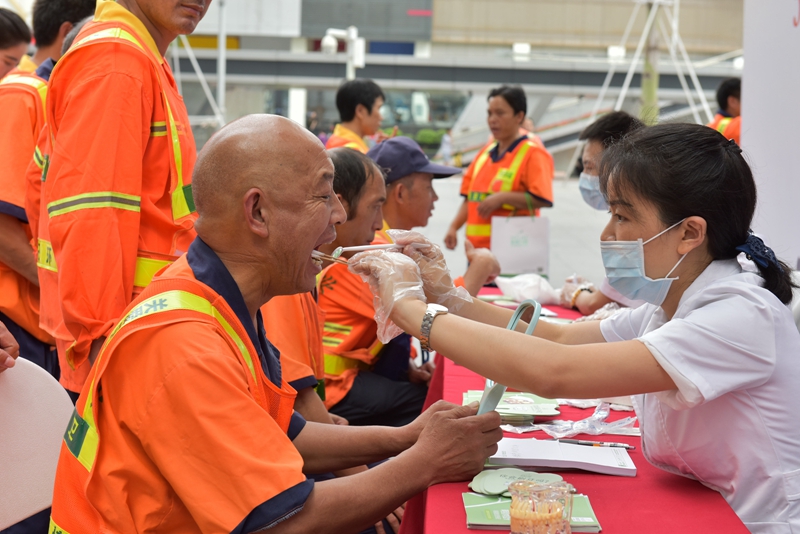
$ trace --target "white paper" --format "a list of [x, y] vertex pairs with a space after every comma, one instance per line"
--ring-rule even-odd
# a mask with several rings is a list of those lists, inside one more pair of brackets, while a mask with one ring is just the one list
[[636, 468], [626, 449], [619, 447], [596, 447], [563, 443], [557, 441], [529, 439], [504, 438], [499, 442], [497, 453], [488, 459], [489, 463], [527, 467], [572, 468], [612, 475], [627, 476], [636, 476]]

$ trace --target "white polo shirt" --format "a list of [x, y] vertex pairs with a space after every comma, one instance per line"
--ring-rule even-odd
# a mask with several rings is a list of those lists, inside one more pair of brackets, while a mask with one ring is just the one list
[[753, 533], [800, 533], [800, 337], [789, 308], [761, 286], [764, 280], [755, 273], [745, 272], [736, 259], [712, 262], [684, 293], [672, 320], [667, 321], [662, 308], [649, 304], [633, 309], [627, 309], [601, 322], [601, 331], [608, 342], [637, 339], [644, 343], [677, 386], [676, 390], [634, 396], [635, 406], [642, 430], [644, 454], [651, 463], [666, 470], [693, 478], [720, 492]]

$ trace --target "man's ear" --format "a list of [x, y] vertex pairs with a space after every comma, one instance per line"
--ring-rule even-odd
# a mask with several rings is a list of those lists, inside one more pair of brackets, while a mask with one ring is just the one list
[[60, 25], [54, 44], [56, 44], [57, 55], [56, 60], [60, 59], [64, 41], [68, 33], [73, 29], [74, 25], [72, 22], [66, 21]]
[[387, 190], [387, 198], [393, 198], [396, 203], [401, 204], [408, 200], [409, 193], [409, 189], [405, 183], [401, 180], [391, 185]]
[[269, 227], [269, 210], [267, 209], [266, 200], [263, 191], [257, 188], [251, 188], [244, 194], [243, 203], [245, 220], [250, 231], [261, 237], [267, 237], [269, 234], [268, 225]]
[[680, 229], [684, 232], [677, 252], [682, 255], [687, 253], [699, 247], [705, 242], [707, 233], [707, 223], [704, 218], [697, 216], [688, 217], [681, 225]]
[[370, 111], [367, 107], [362, 104], [357, 104], [355, 111], [355, 117], [363, 120], [365, 118], [369, 116], [370, 115]]

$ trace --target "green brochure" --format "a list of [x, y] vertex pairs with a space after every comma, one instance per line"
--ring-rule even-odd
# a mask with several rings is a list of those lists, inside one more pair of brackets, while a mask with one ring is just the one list
[[[509, 510], [511, 499], [500, 496], [483, 495], [475, 493], [463, 493], [462, 497], [466, 512], [468, 528], [480, 530], [508, 530], [510, 526], [510, 515]], [[572, 532], [579, 533], [596, 533], [601, 532], [601, 527], [586, 495], [573, 495], [573, 503], [571, 523]]]

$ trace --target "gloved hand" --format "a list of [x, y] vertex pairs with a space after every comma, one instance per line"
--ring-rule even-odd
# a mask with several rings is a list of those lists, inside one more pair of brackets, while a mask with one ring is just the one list
[[472, 302], [472, 298], [465, 288], [455, 287], [441, 249], [418, 232], [402, 230], [388, 230], [387, 234], [399, 245], [404, 245], [403, 253], [414, 260], [418, 265], [424, 285], [424, 290], [429, 301], [443, 305], [453, 312], [457, 311], [466, 302]]
[[378, 327], [377, 334], [379, 339], [383, 344], [387, 343], [403, 331], [391, 321], [391, 314], [396, 302], [405, 298], [415, 298], [423, 302], [427, 302], [419, 269], [416, 263], [408, 257], [395, 251], [375, 250], [360, 253], [352, 257], [348, 263], [350, 272], [358, 275], [369, 285], [374, 297], [375, 319]]

